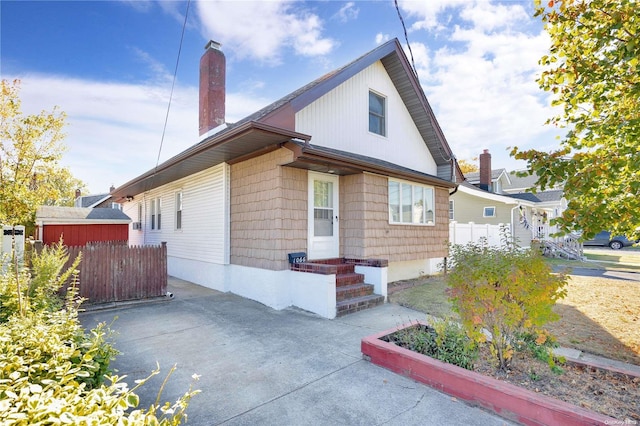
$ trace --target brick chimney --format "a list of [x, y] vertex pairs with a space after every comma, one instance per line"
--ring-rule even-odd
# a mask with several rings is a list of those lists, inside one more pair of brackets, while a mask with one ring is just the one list
[[488, 149], [484, 149], [482, 154], [480, 154], [479, 159], [479, 177], [480, 181], [479, 188], [488, 191], [492, 192], [492, 184], [491, 161], [491, 156]]
[[75, 192], [75, 198], [77, 198], [81, 196], [81, 191], [80, 189], [76, 189]]
[[224, 54], [220, 49], [220, 43], [213, 41], [209, 41], [205, 47], [205, 52], [201, 58], [200, 63], [199, 113], [199, 132], [200, 136], [225, 123], [225, 90], [226, 62]]

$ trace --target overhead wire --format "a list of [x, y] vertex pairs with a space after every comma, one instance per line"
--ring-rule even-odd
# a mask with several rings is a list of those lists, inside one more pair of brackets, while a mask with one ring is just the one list
[[[184, 17], [179, 45], [172, 81], [163, 127], [155, 165], [151, 176], [148, 180], [145, 186], [147, 188], [144, 192], [143, 199], [143, 203], [146, 209], [146, 195], [150, 188], [156, 175], [160, 160], [168, 122], [177, 76], [186, 27], [187, 23], [191, 0], [188, 0]], [[146, 243], [146, 237], [147, 233], [145, 231], [143, 238], [143, 243]], [[152, 202], [156, 202], [153, 199]]]
[[184, 37], [188, 16], [191, 0], [188, 0], [184, 19], [176, 62], [174, 70], [172, 84], [166, 113], [163, 128], [161, 139], [154, 171], [155, 176], [159, 163], [164, 142], [169, 115], [176, 81], [179, 64]]
[[[402, 26], [405, 38], [406, 43], [410, 56], [412, 70], [416, 79], [419, 88], [423, 91], [422, 86], [420, 82], [411, 46], [408, 37], [407, 29], [398, 4], [398, 0], [394, 0], [394, 4], [400, 21]], [[439, 147], [440, 154], [444, 160], [451, 163], [453, 167], [454, 156], [450, 154], [444, 153], [442, 147]]]
[[416, 78], [417, 79], [418, 79], [418, 75], [417, 70], [414, 59], [412, 50], [408, 38], [408, 34], [407, 32], [405, 23], [399, 8], [398, 1], [394, 0], [395, 7], [402, 26], [405, 38], [406, 43], [410, 54], [412, 69]]

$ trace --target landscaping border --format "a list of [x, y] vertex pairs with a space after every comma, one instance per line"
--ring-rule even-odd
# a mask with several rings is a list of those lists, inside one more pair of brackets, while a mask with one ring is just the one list
[[548, 396], [538, 394], [523, 388], [450, 364], [435, 359], [384, 341], [380, 339], [401, 329], [417, 325], [413, 323], [408, 325], [404, 325], [363, 338], [361, 342], [361, 350], [364, 357], [374, 364], [411, 378], [442, 392], [492, 411], [505, 418], [528, 425], [547, 425], [551, 424], [574, 425], [610, 425], [616, 423], [615, 419]]

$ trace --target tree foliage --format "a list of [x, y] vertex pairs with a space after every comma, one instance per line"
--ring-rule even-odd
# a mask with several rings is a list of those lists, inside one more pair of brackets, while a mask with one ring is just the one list
[[59, 163], [66, 149], [62, 142], [64, 137], [65, 115], [56, 108], [51, 112], [43, 111], [36, 115], [24, 115], [21, 110], [21, 102], [19, 98], [19, 81], [1, 80], [2, 98], [0, 104], [0, 223], [11, 225], [29, 225], [33, 223], [38, 205], [73, 205], [75, 189], [84, 187], [81, 181], [73, 177], [69, 170]]
[[463, 160], [458, 160], [458, 164], [463, 174], [475, 172], [479, 172], [479, 167], [473, 162], [472, 161], [477, 161], [477, 158], [475, 158], [471, 161]]
[[538, 61], [546, 68], [538, 80], [539, 86], [553, 95], [553, 105], [560, 107], [560, 112], [546, 123], [568, 130], [556, 151], [548, 152], [513, 149], [511, 153], [515, 158], [527, 160], [529, 172], [538, 174], [538, 185], [543, 189], [564, 183], [565, 198], [569, 201], [567, 208], [557, 223], [563, 231], [583, 229], [586, 238], [604, 229], [631, 236], [639, 237], [640, 214], [640, 142], [640, 3], [634, 0], [551, 0], [546, 5], [537, 0], [536, 15], [542, 18], [551, 40], [550, 52]]

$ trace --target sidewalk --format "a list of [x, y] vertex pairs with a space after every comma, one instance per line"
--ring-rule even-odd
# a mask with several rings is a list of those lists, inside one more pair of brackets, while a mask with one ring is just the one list
[[441, 425], [509, 425], [509, 421], [362, 360], [360, 345], [361, 338], [407, 322], [425, 318], [424, 314], [393, 304], [387, 304], [333, 320], [327, 320], [298, 309], [273, 310], [260, 304], [229, 293], [222, 293], [179, 280], [170, 279], [169, 291], [176, 297], [161, 302], [129, 305], [107, 310], [93, 310], [82, 314], [80, 320], [86, 328], [102, 321], [112, 325], [119, 333], [115, 344], [122, 353], [112, 365], [131, 387], [137, 379], [145, 378], [159, 362], [162, 372], [138, 391], [143, 408], [152, 404], [168, 370], [176, 363], [178, 368], [165, 386], [161, 401], [174, 401], [187, 390], [193, 373], [201, 376], [195, 387], [203, 391], [191, 401], [188, 410], [188, 425]]

